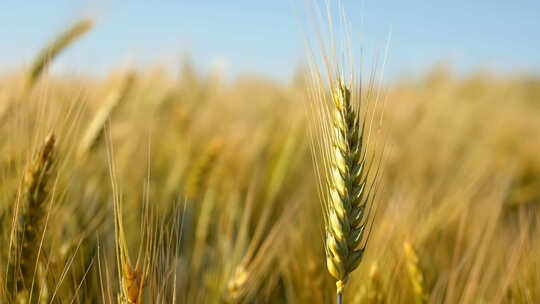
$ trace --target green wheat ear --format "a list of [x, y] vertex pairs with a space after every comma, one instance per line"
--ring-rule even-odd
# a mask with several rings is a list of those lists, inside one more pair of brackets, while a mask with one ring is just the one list
[[338, 299], [338, 303], [342, 301], [343, 291], [350, 275], [360, 264], [366, 248], [373, 222], [372, 209], [377, 188], [380, 163], [376, 170], [372, 173], [375, 155], [368, 153], [369, 132], [366, 132], [366, 115], [360, 115], [360, 96], [356, 96], [351, 93], [352, 84], [346, 84], [338, 77], [335, 83], [331, 84], [331, 96], [326, 98], [325, 93], [318, 95], [319, 103], [323, 108], [319, 110], [318, 117], [321, 127], [314, 148], [316, 154], [325, 228], [325, 246], [327, 267], [330, 274], [337, 280], [336, 284]]

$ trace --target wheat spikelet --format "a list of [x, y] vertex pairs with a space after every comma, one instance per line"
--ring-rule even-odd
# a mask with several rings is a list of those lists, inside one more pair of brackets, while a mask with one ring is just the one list
[[90, 30], [93, 24], [93, 21], [88, 19], [84, 19], [77, 22], [61, 34], [41, 51], [35, 59], [28, 74], [27, 84], [30, 89], [33, 86], [43, 71], [58, 54], [73, 42]]
[[19, 220], [17, 226], [20, 245], [19, 271], [17, 273], [17, 286], [21, 291], [18, 296], [19, 299], [29, 297], [28, 293], [31, 289], [30, 285], [33, 281], [40, 249], [40, 242], [41, 228], [46, 212], [45, 203], [49, 195], [49, 191], [48, 187], [52, 178], [53, 171], [55, 138], [53, 134], [49, 134], [46, 138], [32, 162], [27, 167], [24, 177], [24, 190], [22, 200], [22, 209], [18, 216]]
[[404, 250], [406, 258], [406, 264], [409, 278], [412, 285], [415, 296], [415, 302], [420, 304], [423, 303], [427, 303], [428, 297], [424, 290], [423, 283], [423, 275], [421, 270], [418, 265], [419, 261], [418, 257], [415, 251], [409, 241], [405, 241], [403, 245]]

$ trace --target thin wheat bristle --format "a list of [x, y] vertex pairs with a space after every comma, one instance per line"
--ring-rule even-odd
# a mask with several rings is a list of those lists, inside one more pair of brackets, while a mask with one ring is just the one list
[[[243, 251], [240, 263], [234, 266], [234, 272], [227, 282], [225, 298], [232, 303], [243, 303], [258, 291], [260, 282], [264, 280], [271, 280], [271, 270], [275, 266], [274, 259], [282, 256], [283, 244], [291, 228], [291, 220], [297, 216], [300, 205], [297, 200], [289, 204], [287, 212], [283, 212], [272, 226], [268, 227], [265, 220], [259, 220], [255, 229], [255, 234], [246, 248], [239, 241], [237, 248]], [[258, 234], [265, 227], [270, 229], [266, 235]], [[266, 205], [267, 208], [272, 205]], [[267, 209], [262, 212], [264, 212], [271, 209]]]
[[91, 29], [93, 25], [93, 21], [88, 19], [84, 19], [75, 23], [43, 49], [36, 58], [33, 63], [28, 74], [28, 86], [32, 87], [48, 65], [49, 65], [58, 54], [73, 42]]
[[[150, 237], [151, 225], [148, 226], [143, 234], [143, 242], [139, 248], [139, 251], [135, 265], [130, 260], [124, 229], [124, 224], [122, 216], [122, 205], [117, 197], [115, 200], [115, 229], [118, 270], [120, 285], [119, 302], [127, 304], [139, 304], [143, 303], [143, 290], [145, 286], [148, 275], [150, 262], [150, 254], [152, 243]], [[149, 223], [143, 223], [145, 226]]]
[[[127, 304], [140, 304], [144, 302], [142, 296], [148, 273], [149, 261], [148, 251], [146, 252], [142, 262], [139, 260], [140, 256], [140, 252], [134, 267], [130, 260], [124, 232], [124, 226], [120, 210], [116, 206], [115, 217], [116, 238], [117, 248], [117, 259], [120, 281], [120, 285], [119, 302]], [[144, 249], [148, 250], [149, 246]]]
[[131, 262], [126, 237], [125, 226], [123, 218], [123, 204], [116, 179], [116, 171], [113, 159], [113, 154], [109, 141], [108, 152], [108, 160], [110, 168], [110, 176], [113, 189], [114, 205], [114, 219], [115, 241], [117, 267], [120, 290], [118, 293], [118, 302], [125, 304], [141, 304], [144, 302], [143, 297], [144, 289], [147, 283], [147, 279], [151, 274], [151, 269], [152, 259], [156, 253], [156, 238], [153, 219], [153, 214], [146, 199], [141, 210], [142, 214], [140, 237], [140, 242], [135, 263]]

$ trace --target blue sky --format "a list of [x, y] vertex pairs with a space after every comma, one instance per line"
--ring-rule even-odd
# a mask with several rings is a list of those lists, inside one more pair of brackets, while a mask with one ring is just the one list
[[[304, 0], [231, 1], [144, 1], [140, 0], [94, 1], [17, 1], [5, 0], [0, 5], [0, 68], [15, 68], [29, 62], [39, 49], [56, 33], [81, 16], [92, 16], [97, 22], [93, 31], [59, 57], [52, 69], [62, 71], [102, 74], [111, 69], [123, 65], [148, 66], [155, 63], [176, 67], [183, 54], [190, 53], [197, 66], [206, 71], [218, 66], [229, 77], [245, 74], [256, 74], [278, 80], [288, 80], [305, 56], [302, 34], [303, 13], [306, 9]], [[356, 52], [362, 45], [366, 55], [363, 61], [369, 63], [374, 55], [383, 51], [391, 29], [391, 38], [385, 77], [392, 78], [420, 74], [435, 63], [448, 62], [460, 73], [467, 73], [481, 69], [489, 69], [498, 72], [528, 72], [540, 75], [540, 1], [489, 1], [485, 0], [469, 1], [382, 1], [366, 0], [362, 1], [344, 0], [347, 17], [352, 25], [352, 41]]]

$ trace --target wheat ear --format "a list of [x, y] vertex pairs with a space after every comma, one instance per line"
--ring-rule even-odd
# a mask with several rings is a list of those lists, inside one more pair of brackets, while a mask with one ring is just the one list
[[117, 268], [120, 286], [120, 291], [118, 295], [118, 303], [125, 304], [140, 304], [144, 303], [143, 298], [144, 289], [151, 272], [152, 258], [155, 254], [156, 237], [153, 219], [153, 214], [149, 206], [148, 197], [145, 197], [142, 212], [141, 230], [140, 231], [141, 239], [135, 264], [130, 259], [123, 218], [123, 203], [117, 180], [111, 141], [110, 133], [107, 133], [107, 140], [108, 161], [110, 170], [110, 177], [113, 190], [114, 202], [114, 220]]
[[419, 304], [427, 303], [428, 297], [423, 286], [424, 280], [422, 271], [419, 266], [419, 259], [415, 251], [410, 242], [405, 241], [403, 245], [404, 250], [406, 258], [406, 264], [410, 281], [412, 285], [415, 296], [415, 302]]
[[350, 274], [357, 268], [361, 261], [368, 241], [373, 221], [371, 214], [377, 184], [378, 168], [373, 177], [370, 173], [374, 158], [370, 158], [367, 165], [367, 140], [365, 136], [366, 116], [360, 116], [360, 103], [359, 96], [351, 96], [351, 84], [346, 85], [339, 77], [331, 87], [331, 95], [328, 101], [326, 97], [322, 97], [323, 108], [320, 113], [322, 132], [318, 143], [319, 153], [322, 159], [322, 171], [319, 175], [322, 185], [321, 193], [324, 219], [325, 223], [325, 246], [328, 272], [336, 279], [338, 303], [342, 302], [343, 291]]
[[28, 284], [33, 281], [40, 249], [40, 244], [41, 226], [46, 213], [45, 203], [48, 197], [48, 185], [52, 179], [54, 159], [54, 152], [55, 138], [53, 134], [49, 134], [46, 138], [32, 162], [27, 167], [24, 177], [24, 186], [22, 211], [19, 216], [19, 220], [18, 227], [21, 245], [20, 250], [20, 271], [17, 277], [17, 282], [18, 288], [22, 288], [23, 293], [30, 290]]
[[204, 151], [195, 161], [186, 179], [185, 190], [185, 195], [189, 200], [193, 200], [199, 197], [212, 170], [216, 160], [220, 154], [224, 144], [222, 137], [217, 137], [211, 140], [211, 141]]
[[96, 147], [102, 138], [104, 129], [106, 123], [127, 96], [133, 84], [135, 76], [133, 73], [129, 72], [122, 80], [121, 84], [119, 86], [109, 93], [104, 104], [100, 107], [98, 111], [91, 121], [84, 134], [81, 141], [78, 152], [80, 157], [82, 157], [86, 155]]
[[43, 71], [58, 54], [73, 42], [91, 29], [93, 22], [88, 19], [84, 19], [75, 23], [44, 48], [42, 50], [35, 59], [28, 74], [28, 87], [32, 87]]

